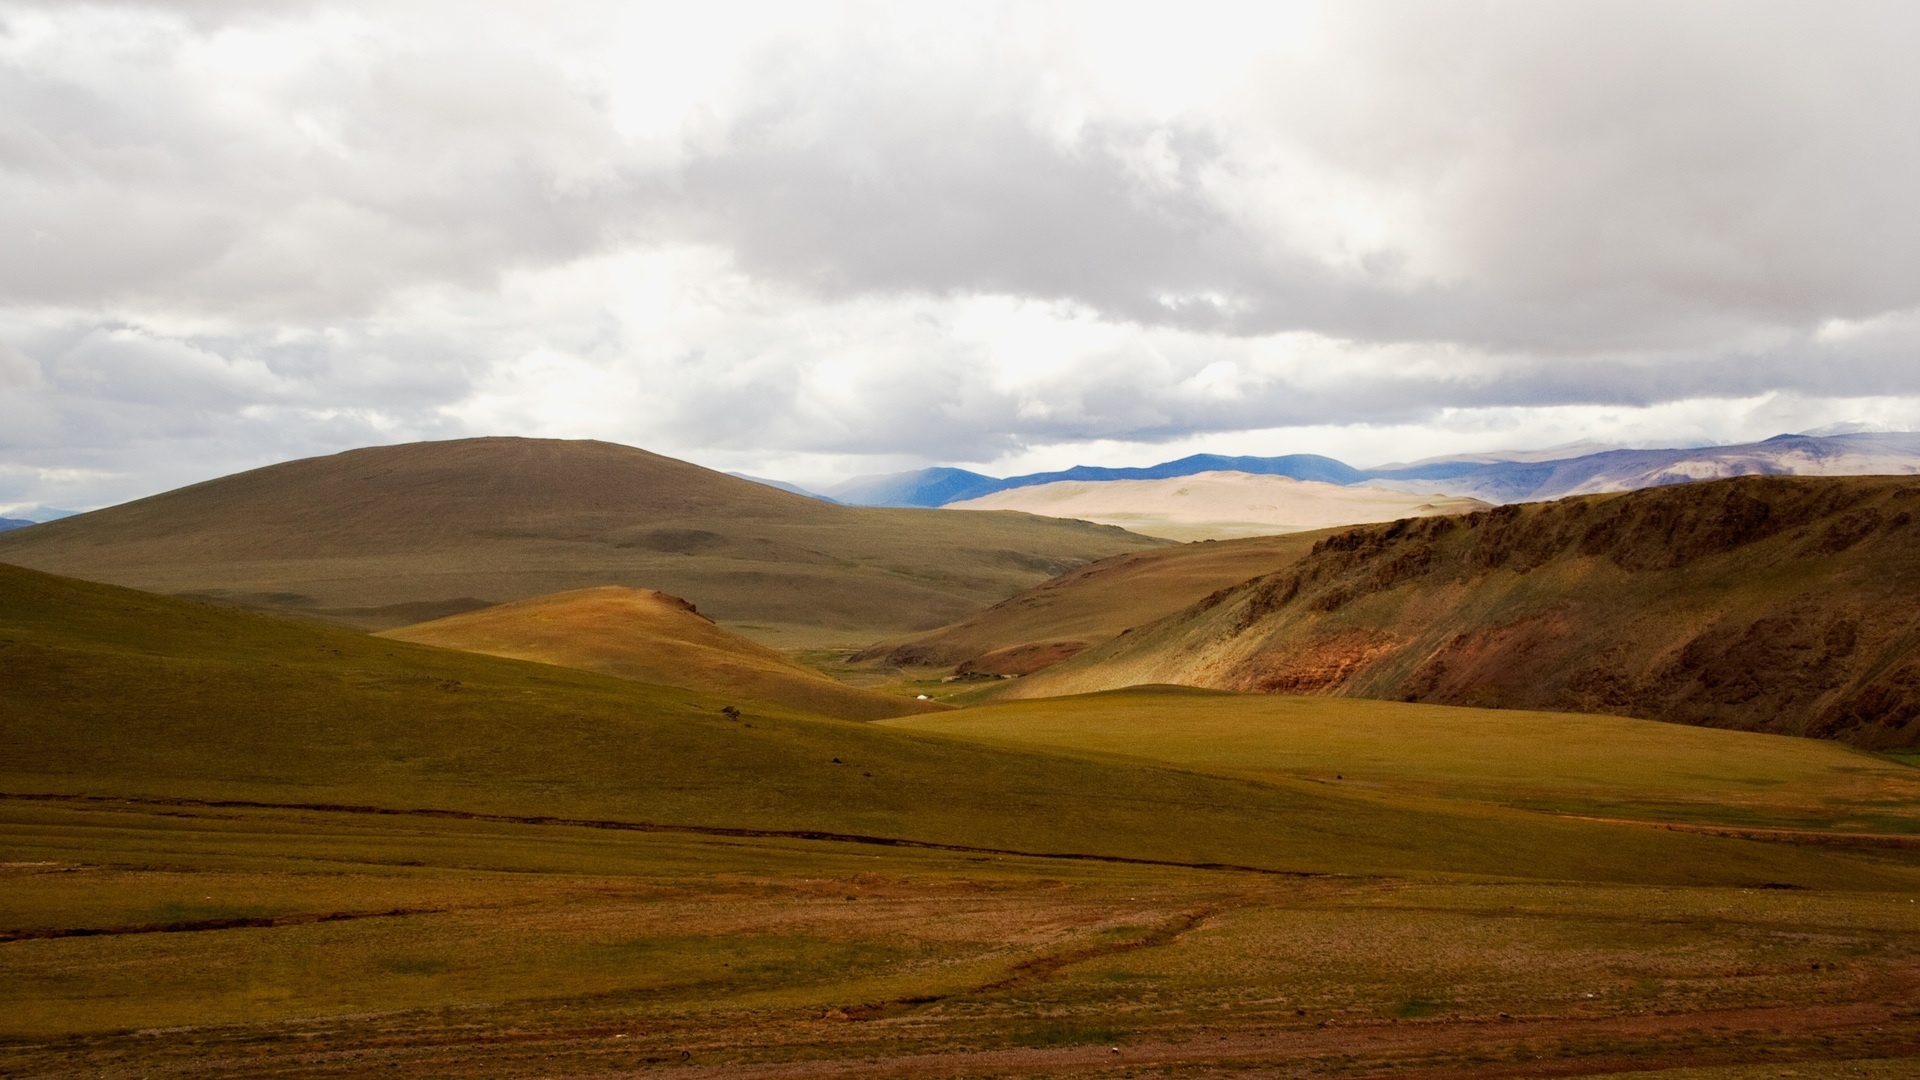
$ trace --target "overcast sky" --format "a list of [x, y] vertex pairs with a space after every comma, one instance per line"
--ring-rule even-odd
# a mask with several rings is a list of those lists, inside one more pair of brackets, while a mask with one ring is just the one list
[[937, 463], [1005, 473], [1078, 464], [1144, 464], [1193, 452], [1327, 453], [1361, 465], [1447, 453], [1594, 441], [1644, 446], [1736, 441], [1853, 422], [1908, 430], [1920, 413], [1920, 5], [1625, 2], [1230, 4], [687, 4], [348, 2], [0, 3], [0, 512], [38, 504], [87, 508], [260, 464], [376, 443], [485, 434], [598, 437], [804, 484]]

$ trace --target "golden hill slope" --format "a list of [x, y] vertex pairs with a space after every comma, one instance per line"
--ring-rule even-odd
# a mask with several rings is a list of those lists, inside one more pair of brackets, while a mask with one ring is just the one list
[[1384, 487], [1351, 486], [1232, 471], [1217, 471], [1163, 479], [1087, 481], [1063, 481], [1010, 489], [947, 505], [946, 509], [1009, 510], [1116, 525], [1143, 534], [1184, 541], [1235, 538], [1475, 511], [1491, 505], [1471, 497], [1411, 493]]
[[1324, 533], [1297, 533], [1218, 542], [1201, 542], [1115, 556], [1080, 568], [1007, 599], [989, 609], [940, 629], [882, 642], [854, 656], [855, 662], [883, 662], [903, 666], [954, 667], [991, 674], [1028, 674], [1116, 636], [1130, 628], [1182, 609], [1212, 592], [1281, 569], [1307, 553]]
[[608, 583], [660, 589], [689, 598], [716, 619], [735, 625], [825, 628], [841, 639], [937, 627], [1089, 560], [1161, 543], [1113, 528], [1013, 514], [988, 515], [845, 507], [809, 499], [630, 447], [600, 442], [489, 438], [371, 448], [269, 466], [0, 537], [0, 560], [82, 578], [320, 616], [367, 628], [386, 628], [525, 597]]
[[747, 702], [774, 704], [843, 719], [870, 720], [938, 709], [936, 705], [846, 686], [777, 652], [717, 626], [682, 599], [651, 590], [603, 586], [513, 602], [382, 632], [379, 636], [440, 647], [595, 671], [650, 684], [682, 687]]
[[1911, 888], [1911, 869], [1836, 853], [1548, 817], [1525, 811], [1391, 798], [1278, 776], [1257, 781], [1078, 753], [1009, 748], [762, 707], [729, 719], [716, 698], [563, 668], [440, 649], [0, 566], [0, 794], [0, 807], [18, 809], [53, 800], [84, 806], [108, 800], [219, 802], [450, 820], [478, 814], [537, 824], [600, 823], [645, 832], [775, 836], [811, 842], [851, 839], [874, 845], [960, 845], [984, 854], [1015, 852], [1348, 873], [1449, 872], [1646, 883]]
[[1920, 740], [1920, 489], [1912, 478], [1754, 478], [1668, 487], [1352, 530], [1322, 541], [1294, 566], [1219, 592], [1180, 612], [1008, 688], [1009, 695], [1032, 698], [1156, 682], [1287, 693], [1332, 693], [1439, 703], [1610, 713], [1764, 731], [1837, 737], [1868, 746], [1906, 746]]

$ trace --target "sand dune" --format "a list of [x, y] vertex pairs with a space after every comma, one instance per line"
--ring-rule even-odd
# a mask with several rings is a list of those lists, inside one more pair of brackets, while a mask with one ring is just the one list
[[1066, 481], [1009, 490], [948, 505], [947, 510], [1016, 510], [1043, 516], [1071, 518], [1118, 526], [1146, 535], [1179, 540], [1226, 539], [1466, 512], [1487, 508], [1487, 504], [1471, 498], [1416, 494], [1365, 486], [1353, 487], [1267, 475], [1224, 471], [1160, 480]]
[[845, 719], [868, 720], [929, 710], [925, 703], [850, 687], [794, 662], [782, 654], [715, 625], [680, 598], [652, 590], [605, 586], [532, 598], [387, 631], [380, 636], [446, 648], [583, 669], [657, 685], [681, 687], [752, 702], [781, 705]]

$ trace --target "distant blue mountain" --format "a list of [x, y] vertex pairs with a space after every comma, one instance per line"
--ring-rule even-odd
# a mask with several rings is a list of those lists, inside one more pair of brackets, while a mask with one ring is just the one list
[[10, 518], [0, 518], [0, 532], [3, 532], [28, 526], [38, 523], [30, 520]]
[[935, 507], [991, 493], [1011, 485], [1007, 481], [956, 468], [937, 467], [887, 475], [859, 477], [829, 489], [835, 500], [852, 505], [892, 507]]
[[729, 472], [727, 475], [821, 501], [833, 503], [839, 501], [832, 498], [787, 482], [761, 477], [739, 472]]
[[962, 469], [939, 467], [887, 475], [859, 478], [830, 489], [835, 499], [852, 505], [906, 507], [936, 507], [1009, 489], [1063, 481], [1101, 481], [1135, 479], [1162, 479], [1226, 470], [1352, 485], [1365, 479], [1367, 475], [1335, 459], [1311, 454], [1259, 457], [1200, 454], [1148, 467], [1120, 468], [1078, 466], [1065, 470], [998, 479]]
[[867, 506], [935, 507], [1014, 488], [1071, 480], [1163, 479], [1227, 470], [1346, 485], [1368, 483], [1414, 492], [1470, 496], [1497, 503], [1551, 499], [1584, 492], [1617, 491], [1724, 476], [1811, 473], [1837, 474], [1920, 473], [1920, 433], [1845, 432], [1831, 435], [1781, 435], [1753, 444], [1692, 448], [1601, 451], [1541, 460], [1541, 454], [1479, 455], [1360, 470], [1332, 458], [1308, 454], [1271, 457], [1234, 457], [1200, 454], [1144, 468], [1075, 467], [1067, 470], [997, 479], [961, 469], [937, 468], [855, 479], [830, 490], [838, 501]]

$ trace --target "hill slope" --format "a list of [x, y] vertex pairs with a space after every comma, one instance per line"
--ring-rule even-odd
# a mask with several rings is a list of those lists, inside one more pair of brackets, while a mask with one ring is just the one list
[[685, 601], [657, 591], [604, 586], [517, 601], [383, 632], [379, 636], [415, 643], [588, 670], [657, 685], [683, 687], [745, 702], [770, 704], [851, 720], [869, 720], [937, 709], [925, 702], [852, 688], [787, 659], [785, 655], [718, 627]]
[[923, 629], [955, 620], [1081, 563], [1159, 543], [1111, 528], [1017, 515], [958, 515], [836, 506], [628, 447], [599, 442], [490, 438], [372, 448], [274, 465], [0, 537], [0, 560], [88, 579], [316, 615], [368, 628], [386, 628], [525, 597], [608, 583], [660, 589], [686, 597], [724, 623], [827, 628], [854, 637]]
[[1239, 472], [1216, 471], [1169, 479], [1062, 481], [1012, 489], [947, 505], [949, 510], [1009, 510], [1116, 525], [1143, 534], [1178, 540], [1224, 539], [1465, 512], [1489, 507], [1482, 501], [1449, 496], [1409, 494], [1386, 488], [1356, 487]]
[[1772, 882], [1883, 887], [1911, 879], [1907, 871], [1794, 848], [1542, 817], [1518, 811], [1401, 802], [1284, 778], [1253, 781], [1067, 753], [1041, 753], [764, 709], [729, 720], [713, 698], [573, 670], [424, 647], [0, 566], [0, 741], [0, 791], [18, 797], [173, 799], [518, 816], [698, 830], [766, 830], [810, 840], [836, 835], [988, 849], [1344, 872], [1444, 871], [1641, 882], [1750, 884]]
[[1028, 746], [1128, 754], [1212, 772], [1246, 776], [1333, 779], [1349, 787], [1518, 806], [1562, 813], [1772, 828], [1841, 830], [1910, 835], [1920, 833], [1920, 770], [1834, 743], [1587, 714], [1481, 709], [1345, 698], [1233, 695], [1187, 688], [1142, 687], [1081, 696], [996, 704], [885, 721], [886, 725]]
[[1455, 704], [1610, 713], [1763, 731], [1835, 737], [1867, 746], [1908, 746], [1920, 738], [1920, 521], [1920, 480], [1871, 478], [1747, 478], [1576, 499], [1352, 530], [1324, 540], [1295, 566], [1222, 591], [1187, 609], [1008, 688], [1009, 695], [1035, 697], [1158, 682], [1285, 693], [1327, 693]]
[[1297, 533], [1220, 542], [1196, 543], [1116, 556], [1082, 567], [1030, 589], [950, 626], [873, 645], [851, 658], [856, 662], [880, 662], [909, 667], [955, 667], [991, 674], [1029, 674], [1134, 627], [1182, 609], [1210, 593], [1280, 569], [1305, 555], [1322, 535]]

